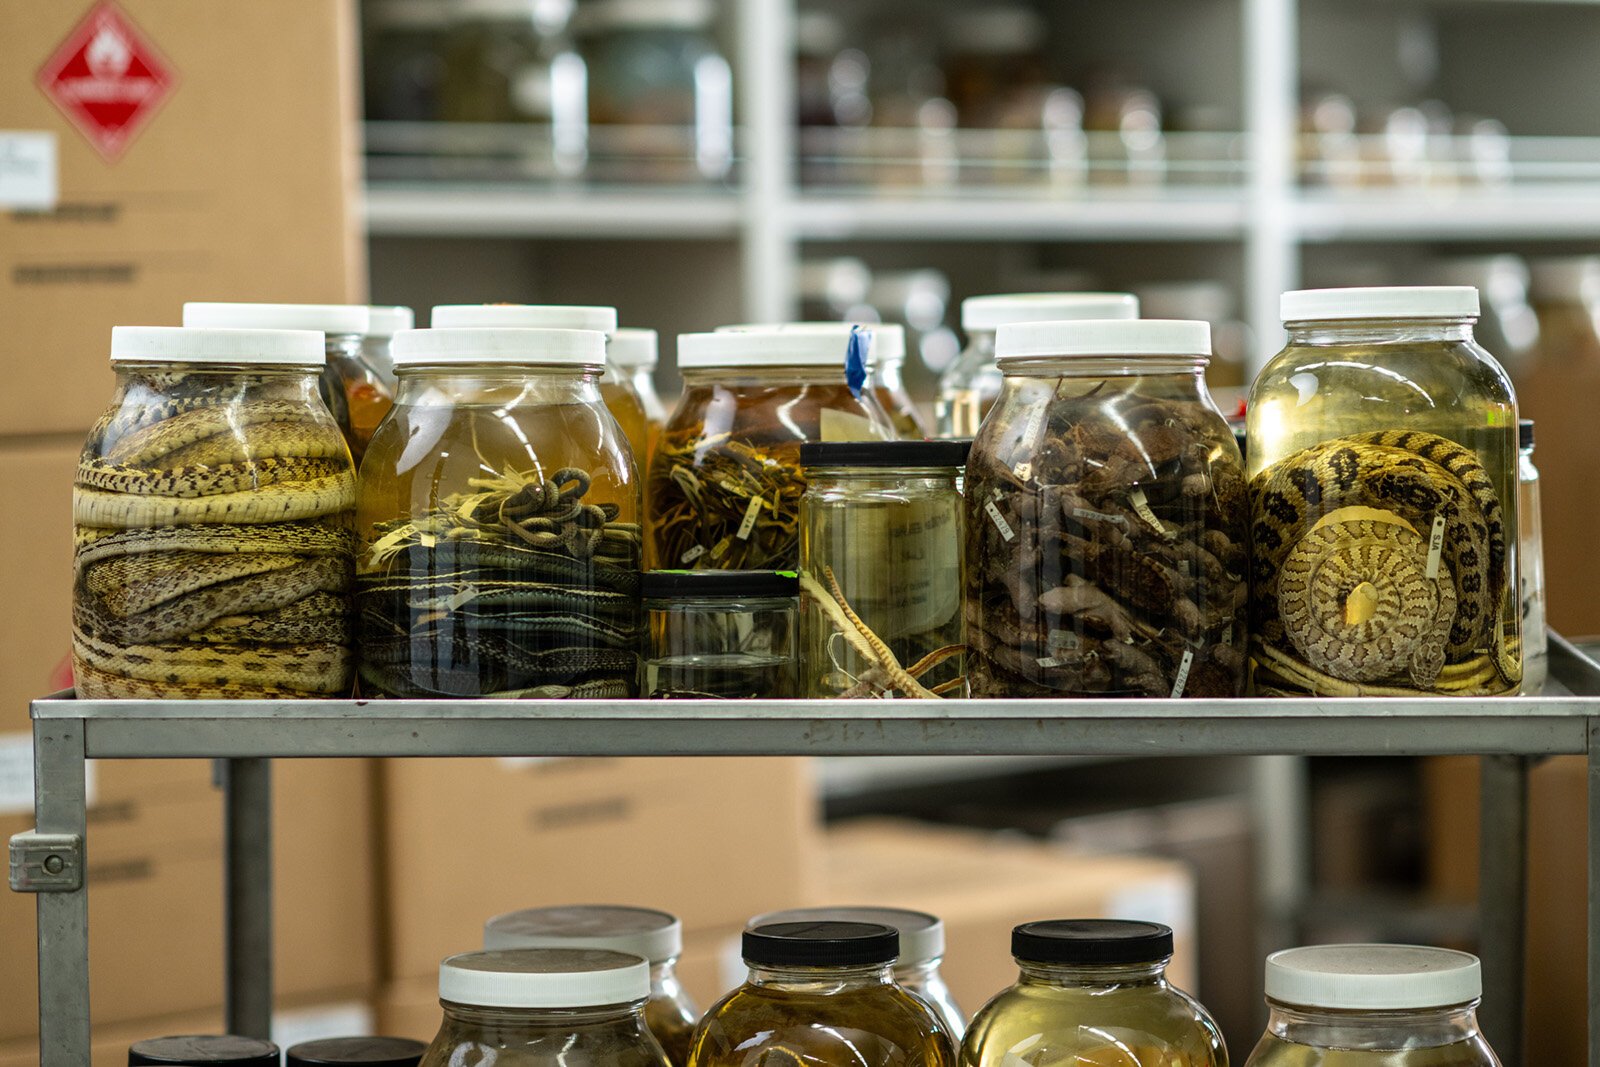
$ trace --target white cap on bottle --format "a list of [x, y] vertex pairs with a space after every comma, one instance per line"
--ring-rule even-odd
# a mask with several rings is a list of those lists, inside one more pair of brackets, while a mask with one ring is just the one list
[[440, 1000], [469, 1006], [511, 1008], [578, 1008], [621, 1004], [647, 999], [650, 990], [648, 962], [638, 956], [594, 949], [532, 948], [492, 950], [460, 954], [445, 959], [440, 965], [439, 990]]
[[[842, 369], [853, 326], [847, 323], [817, 323], [732, 328], [710, 333], [682, 334], [678, 336], [677, 362], [680, 368], [781, 366], [838, 366]], [[872, 328], [860, 327], [867, 336], [871, 345]]]
[[485, 949], [520, 948], [587, 948], [608, 950], [641, 957], [655, 963], [680, 956], [682, 951], [682, 924], [674, 915], [654, 909], [608, 905], [574, 905], [526, 909], [499, 915], [485, 923], [484, 944]]
[[1080, 319], [1133, 319], [1139, 315], [1138, 301], [1132, 294], [1076, 292], [1072, 293], [1040, 293], [995, 295], [972, 297], [962, 301], [962, 325], [964, 332], [993, 332], [1003, 325], [1022, 322], [1056, 321]]
[[188, 302], [183, 305], [182, 325], [186, 327], [217, 329], [284, 330], [316, 330], [330, 336], [365, 334], [368, 329], [370, 317], [367, 306], [324, 304], [286, 304], [231, 302]]
[[130, 362], [265, 365], [320, 367], [326, 364], [324, 334], [313, 330], [283, 329], [204, 329], [184, 327], [115, 326], [112, 331], [110, 359], [112, 363]]
[[653, 368], [658, 363], [658, 336], [656, 330], [640, 328], [618, 328], [612, 336], [607, 351], [607, 357], [614, 366], [625, 368]]
[[569, 329], [498, 328], [405, 329], [395, 335], [392, 348], [393, 363], [397, 366], [444, 364], [556, 364], [601, 367], [605, 360], [605, 335], [597, 331]]
[[1414, 287], [1366, 287], [1288, 291], [1280, 297], [1280, 315], [1284, 323], [1355, 320], [1475, 318], [1479, 313], [1478, 289], [1470, 286], [1418, 286]]
[[403, 306], [368, 306], [369, 322], [365, 335], [369, 337], [387, 338], [393, 336], [401, 330], [414, 328], [414, 314], [411, 308]]
[[1211, 353], [1210, 326], [1208, 322], [1194, 320], [1114, 319], [1073, 321], [1010, 323], [999, 328], [996, 341], [996, 362], [1018, 359], [1059, 356], [1166, 356], [1209, 357]]
[[1273, 1001], [1303, 1007], [1354, 1010], [1412, 1010], [1463, 1004], [1481, 998], [1482, 982], [1479, 959], [1469, 953], [1425, 946], [1373, 944], [1343, 944], [1300, 947], [1270, 954], [1265, 964], [1265, 994]]
[[431, 310], [430, 326], [437, 329], [482, 328], [524, 328], [599, 331], [608, 337], [616, 331], [618, 318], [616, 308], [596, 306], [500, 304], [437, 305]]
[[897, 323], [846, 323], [829, 321], [823, 322], [768, 324], [739, 324], [718, 326], [716, 332], [732, 332], [747, 333], [768, 331], [777, 332], [815, 331], [827, 336], [848, 335], [848, 327], [858, 325], [872, 335], [867, 358], [870, 366], [904, 361], [906, 350], [905, 327]]
[[750, 929], [774, 923], [803, 922], [842, 922], [869, 923], [891, 927], [898, 932], [900, 953], [897, 963], [902, 966], [923, 964], [944, 956], [945, 934], [942, 921], [932, 914], [908, 909], [867, 906], [798, 908], [768, 913], [751, 919], [745, 926]]

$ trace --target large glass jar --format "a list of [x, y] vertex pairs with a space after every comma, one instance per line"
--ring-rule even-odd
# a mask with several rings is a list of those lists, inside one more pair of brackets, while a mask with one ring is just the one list
[[648, 632], [643, 695], [655, 698], [698, 699], [778, 699], [799, 696], [797, 679], [798, 577], [793, 571], [711, 571], [659, 570], [645, 572], [643, 580], [643, 601]]
[[893, 965], [892, 972], [895, 983], [922, 999], [939, 1017], [954, 1042], [959, 1042], [966, 1027], [966, 1016], [956, 1004], [939, 968], [945, 947], [945, 935], [942, 921], [934, 915], [909, 909], [882, 907], [816, 907], [792, 909], [758, 916], [746, 924], [752, 929], [771, 924], [795, 922], [849, 922], [877, 924], [894, 928], [899, 935], [900, 955]]
[[1244, 678], [1247, 565], [1244, 467], [1233, 435], [1205, 389], [1203, 376], [1211, 346], [1207, 323], [1181, 320], [1101, 320], [1003, 325], [997, 342], [1005, 389], [973, 445], [966, 478], [968, 676], [973, 697], [1085, 696], [1228, 697], [1241, 694]]
[[636, 694], [640, 629], [638, 587], [641, 564], [640, 490], [630, 448], [598, 394], [604, 335], [594, 331], [484, 328], [412, 330], [396, 335], [394, 352], [400, 387], [395, 407], [373, 438], [361, 479], [357, 599], [363, 692], [375, 696], [629, 697]]
[[1229, 1061], [1223, 1038], [1207, 1010], [1187, 994], [1169, 984], [1164, 971], [1174, 949], [1171, 929], [1154, 923], [1107, 919], [1103, 920], [1055, 920], [1026, 923], [1013, 930], [1012, 953], [1020, 969], [1018, 982], [989, 1001], [972, 1019], [960, 1051], [960, 1067], [1048, 1067], [1061, 1064], [1112, 1065], [1119, 1067], [1227, 1067]]
[[608, 344], [608, 364], [615, 369], [627, 383], [643, 414], [645, 426], [645, 451], [635, 451], [641, 471], [648, 471], [648, 464], [667, 419], [667, 411], [656, 389], [654, 373], [658, 360], [658, 339], [656, 330], [637, 328], [618, 328]]
[[459, 1067], [474, 1063], [499, 1067], [671, 1067], [670, 1061], [647, 1025], [644, 1011], [650, 995], [649, 965], [641, 957], [612, 951], [574, 948], [524, 948], [467, 953], [446, 958], [440, 966], [439, 992], [443, 1015], [441, 1026], [423, 1057], [421, 1067]]
[[1267, 1030], [1246, 1062], [1246, 1067], [1499, 1067], [1499, 1062], [1479, 1031], [1475, 1010], [1482, 992], [1479, 960], [1465, 952], [1417, 946], [1368, 944], [1311, 946], [1277, 952], [1267, 958], [1265, 986], [1269, 1013]]
[[896, 930], [881, 924], [811, 921], [767, 924], [743, 931], [741, 952], [750, 972], [745, 983], [710, 1008], [696, 1032], [690, 1060], [693, 1067], [757, 1067], [773, 1063], [850, 1064], [854, 1067], [948, 1067], [954, 1059], [952, 1040], [939, 1016], [926, 1003], [894, 983], [891, 966], [899, 951]]
[[427, 1047], [424, 1043], [408, 1038], [376, 1036], [327, 1038], [303, 1042], [288, 1049], [284, 1057], [284, 1067], [417, 1067]]
[[323, 400], [341, 427], [358, 468], [371, 436], [393, 403], [393, 389], [380, 367], [368, 362], [363, 340], [370, 327], [370, 312], [365, 306], [337, 305], [187, 302], [183, 308], [183, 326], [213, 329], [263, 329], [316, 330], [325, 336], [326, 360], [320, 385]]
[[907, 352], [905, 327], [896, 323], [872, 325], [873, 341], [869, 355], [869, 367], [874, 393], [900, 439], [917, 440], [930, 436], [922, 416], [907, 389], [903, 374]]
[[[684, 376], [685, 393], [663, 434], [649, 471], [648, 500], [654, 564], [670, 568], [721, 569], [796, 569], [799, 555], [798, 510], [805, 484], [798, 459], [802, 441], [894, 439], [894, 431], [870, 391], [862, 389], [865, 379], [864, 353], [851, 325], [837, 324], [835, 330], [752, 329], [679, 336], [678, 365]], [[855, 385], [847, 379], [847, 353], [854, 351]]]
[[1042, 293], [971, 297], [962, 302], [962, 327], [968, 338], [967, 346], [941, 376], [935, 408], [937, 436], [947, 438], [975, 438], [982, 421], [1000, 395], [1003, 378], [996, 364], [995, 339], [999, 327], [1012, 323], [1096, 319], [1132, 319], [1138, 316], [1138, 302], [1131, 294], [1105, 293]]
[[85, 442], [73, 489], [75, 553], [73, 663], [78, 694], [90, 698], [254, 698], [346, 695], [352, 680], [349, 604], [356, 484], [348, 447], [316, 389], [324, 358], [321, 335], [311, 331], [115, 327], [110, 358], [117, 375], [116, 394]]
[[1473, 340], [1478, 292], [1468, 287], [1306, 290], [1283, 295], [1288, 346], [1262, 370], [1252, 387], [1247, 414], [1252, 542], [1252, 663], [1256, 688], [1264, 694], [1361, 695], [1478, 695], [1516, 692], [1522, 677], [1517, 569], [1517, 407], [1510, 383], [1500, 365]]
[[128, 1050], [128, 1067], [149, 1067], [156, 1064], [165, 1067], [278, 1067], [280, 1049], [270, 1041], [232, 1035], [184, 1035], [146, 1039], [134, 1043]]
[[1542, 691], [1548, 676], [1548, 643], [1539, 472], [1533, 461], [1534, 443], [1534, 420], [1524, 419], [1519, 422], [1519, 524], [1518, 549], [1524, 668], [1521, 693], [1538, 694]]
[[682, 923], [670, 913], [645, 908], [603, 905], [577, 905], [526, 909], [494, 917], [485, 924], [484, 945], [486, 950], [534, 948], [601, 949], [644, 958], [650, 964], [650, 992], [643, 1012], [649, 1029], [666, 1051], [674, 1067], [684, 1067], [698, 1012], [676, 975], [676, 963], [682, 952]]
[[801, 447], [801, 464], [807, 484], [800, 506], [801, 672], [806, 697], [835, 698], [964, 696], [962, 588], [964, 542], [962, 493], [959, 489], [970, 441], [889, 441], [885, 442], [812, 442]]

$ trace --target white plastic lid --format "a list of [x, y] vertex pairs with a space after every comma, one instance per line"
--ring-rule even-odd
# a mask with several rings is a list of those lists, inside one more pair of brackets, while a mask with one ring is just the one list
[[614, 366], [629, 368], [653, 368], [658, 363], [658, 336], [656, 330], [640, 328], [619, 328], [612, 336], [607, 349], [607, 357]]
[[716, 14], [715, 0], [587, 0], [579, 9], [578, 28], [586, 32], [607, 28], [660, 27], [694, 29], [707, 26]]
[[182, 323], [184, 327], [216, 329], [283, 330], [316, 330], [328, 335], [366, 334], [370, 318], [368, 308], [359, 305], [188, 302], [183, 305]]
[[598, 331], [610, 337], [617, 329], [617, 311], [610, 307], [566, 305], [482, 304], [436, 306], [431, 311], [430, 326], [436, 329], [485, 328], [523, 328]]
[[717, 327], [716, 332], [737, 332], [746, 333], [768, 331], [778, 332], [811, 330], [826, 335], [848, 337], [848, 326], [857, 325], [872, 334], [867, 357], [869, 367], [904, 361], [906, 350], [905, 327], [897, 323], [844, 323], [830, 322], [769, 324], [737, 324]]
[[1265, 969], [1265, 994], [1274, 1001], [1297, 1006], [1334, 1009], [1408, 1010], [1463, 1004], [1482, 997], [1480, 960], [1466, 952], [1422, 946], [1373, 944], [1346, 944], [1301, 947], [1275, 952], [1267, 958]]
[[391, 358], [396, 366], [443, 364], [558, 364], [601, 367], [605, 360], [605, 335], [597, 331], [568, 329], [494, 328], [405, 329], [394, 336]]
[[320, 367], [326, 364], [324, 335], [319, 331], [287, 329], [204, 329], [184, 327], [115, 326], [112, 331], [111, 363], [128, 362], [269, 365]]
[[594, 949], [532, 948], [491, 950], [454, 955], [444, 960], [440, 965], [439, 990], [440, 1000], [469, 1006], [515, 1008], [576, 1008], [622, 1004], [646, 999], [650, 992], [648, 963], [638, 956]]
[[1280, 315], [1284, 323], [1371, 319], [1434, 319], [1475, 318], [1479, 313], [1478, 290], [1469, 286], [1431, 286], [1427, 287], [1370, 287], [1288, 291], [1280, 297]]
[[1004, 325], [1013, 323], [1083, 319], [1133, 319], [1139, 315], [1138, 301], [1132, 294], [1075, 292], [992, 295], [968, 298], [962, 302], [962, 326], [964, 331], [992, 332]]
[[1112, 319], [1072, 321], [1010, 323], [999, 328], [996, 340], [996, 361], [1057, 356], [1176, 356], [1207, 357], [1211, 356], [1210, 323], [1196, 320]]
[[779, 366], [843, 366], [852, 326], [846, 323], [794, 324], [806, 327], [800, 329], [771, 326], [726, 329], [716, 332], [678, 335], [677, 363], [680, 368]]
[[898, 931], [900, 954], [896, 964], [903, 966], [919, 965], [942, 957], [945, 949], [945, 934], [942, 920], [928, 913], [902, 908], [864, 906], [799, 908], [773, 912], [754, 917], [745, 928], [752, 929], [772, 923], [803, 922], [848, 922], [869, 923], [888, 926]]
[[365, 336], [383, 338], [392, 337], [401, 330], [414, 328], [414, 314], [411, 308], [403, 306], [368, 306], [369, 323]]
[[682, 951], [682, 924], [675, 916], [659, 910], [636, 907], [603, 905], [575, 905], [526, 909], [495, 916], [485, 923], [484, 949], [535, 948], [579, 948], [600, 949], [637, 956], [656, 963], [679, 956]]

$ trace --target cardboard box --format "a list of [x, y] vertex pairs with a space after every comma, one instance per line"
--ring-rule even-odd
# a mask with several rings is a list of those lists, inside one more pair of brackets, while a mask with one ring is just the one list
[[[363, 247], [355, 198], [359, 174], [353, 5], [346, 0], [279, 0], [270, 4], [220, 4], [210, 0], [120, 0], [114, 5], [81, 0], [44, 4], [29, 0], [0, 0], [0, 129], [31, 136], [10, 141], [0, 156], [38, 163], [41, 184], [57, 186], [54, 209], [0, 212], [0, 360], [8, 385], [0, 396], [0, 434], [80, 432], [98, 416], [112, 393], [107, 354], [111, 327], [117, 324], [176, 325], [185, 300], [358, 301], [363, 291]], [[58, 178], [51, 183], [45, 156], [52, 141]]]
[[386, 761], [382, 772], [389, 978], [433, 977], [443, 956], [481, 947], [483, 921], [496, 914], [524, 907], [578, 902], [642, 904], [671, 911], [691, 930], [735, 924], [760, 911], [800, 904], [813, 897], [818, 807], [810, 766], [804, 759], [704, 758], [524, 760], [439, 759]]

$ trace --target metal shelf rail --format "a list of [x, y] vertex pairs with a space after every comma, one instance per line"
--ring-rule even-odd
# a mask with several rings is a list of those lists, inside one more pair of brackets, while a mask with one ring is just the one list
[[[666, 702], [520, 701], [88, 701], [63, 694], [33, 702], [36, 828], [11, 840], [11, 886], [37, 895], [42, 1067], [86, 1067], [89, 1063], [88, 894], [83, 875], [86, 844], [85, 759], [216, 758], [227, 762], [227, 1005], [230, 1030], [265, 1036], [272, 1002], [269, 759], [301, 757], [740, 755], [1073, 755], [1173, 756], [1211, 754], [1484, 755], [1483, 896], [1483, 947], [1490, 984], [1484, 1027], [1511, 1067], [1520, 1061], [1526, 774], [1533, 760], [1555, 753], [1589, 756], [1589, 879], [1600, 880], [1600, 666], [1558, 638], [1553, 641], [1549, 694], [1538, 697], [1436, 700], [1255, 699], [1224, 701], [1139, 700]], [[1589, 903], [1589, 988], [1600, 991], [1600, 896]], [[1600, 1012], [1591, 1012], [1588, 1067], [1600, 1067]]]

